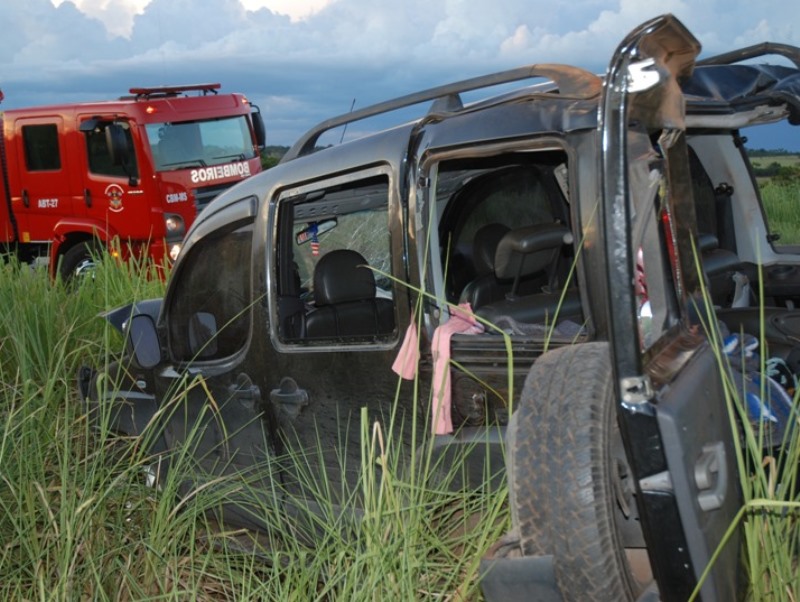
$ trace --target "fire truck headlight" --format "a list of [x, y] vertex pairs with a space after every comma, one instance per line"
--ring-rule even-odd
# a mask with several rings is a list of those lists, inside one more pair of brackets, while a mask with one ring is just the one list
[[165, 214], [165, 224], [167, 235], [172, 238], [176, 236], [182, 236], [185, 231], [185, 226], [182, 216], [175, 214]]
[[169, 248], [169, 256], [172, 261], [176, 260], [180, 252], [181, 248], [181, 244], [177, 243], [172, 245]]

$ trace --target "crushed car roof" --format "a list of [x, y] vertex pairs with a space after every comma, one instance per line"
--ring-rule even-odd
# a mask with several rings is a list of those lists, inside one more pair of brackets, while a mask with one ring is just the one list
[[737, 111], [746, 110], [761, 105], [777, 105], [786, 104], [790, 110], [790, 122], [794, 124], [800, 123], [800, 72], [797, 68], [774, 65], [709, 65], [697, 67], [691, 77], [681, 85], [690, 106], [709, 102], [727, 106], [731, 110]]

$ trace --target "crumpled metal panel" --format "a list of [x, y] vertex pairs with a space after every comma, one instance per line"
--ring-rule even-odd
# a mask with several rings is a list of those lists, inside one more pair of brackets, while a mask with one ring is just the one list
[[727, 106], [729, 110], [743, 110], [765, 104], [774, 105], [787, 103], [791, 109], [790, 124], [800, 124], [800, 69], [776, 65], [763, 65], [717, 65], [697, 67], [691, 77], [681, 85], [691, 112], [703, 103], [716, 102]]

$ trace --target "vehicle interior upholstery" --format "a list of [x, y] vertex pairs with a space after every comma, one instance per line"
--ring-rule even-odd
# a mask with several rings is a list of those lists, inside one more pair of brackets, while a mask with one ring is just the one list
[[391, 334], [395, 326], [393, 301], [376, 297], [376, 287], [373, 272], [368, 268], [366, 259], [359, 252], [349, 249], [337, 249], [329, 252], [319, 259], [314, 271], [314, 284], [313, 291], [315, 307], [305, 317], [305, 338], [313, 338], [361, 336], [374, 336]]
[[689, 159], [692, 176], [692, 184], [698, 228], [698, 248], [709, 296], [716, 310], [717, 317], [725, 330], [732, 333], [744, 333], [756, 336], [762, 332], [765, 348], [759, 351], [767, 357], [783, 361], [793, 374], [800, 374], [800, 348], [796, 343], [800, 334], [800, 313], [790, 302], [779, 305], [776, 298], [767, 294], [762, 301], [758, 297], [758, 281], [762, 276], [757, 266], [743, 262], [738, 255], [731, 207], [733, 190], [723, 182], [714, 184], [697, 154], [690, 148]]
[[577, 288], [568, 279], [575, 257], [575, 240], [570, 227], [569, 207], [564, 189], [560, 186], [557, 174], [565, 158], [559, 153], [538, 153], [474, 161], [462, 161], [441, 166], [438, 202], [446, 203], [439, 225], [439, 234], [446, 294], [450, 303], [467, 303], [478, 316], [494, 323], [552, 324], [560, 320], [570, 319], [581, 323], [583, 319]]

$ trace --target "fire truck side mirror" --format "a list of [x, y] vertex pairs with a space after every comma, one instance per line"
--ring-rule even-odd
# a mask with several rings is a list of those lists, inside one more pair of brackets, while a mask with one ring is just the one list
[[109, 123], [105, 129], [106, 142], [112, 161], [113, 165], [127, 165], [130, 161], [132, 150], [130, 146], [128, 137], [126, 136], [124, 128], [120, 124], [114, 123]]
[[259, 149], [263, 149], [266, 145], [266, 129], [260, 110], [256, 105], [252, 105], [253, 109], [251, 113], [252, 122], [257, 144]]

